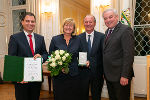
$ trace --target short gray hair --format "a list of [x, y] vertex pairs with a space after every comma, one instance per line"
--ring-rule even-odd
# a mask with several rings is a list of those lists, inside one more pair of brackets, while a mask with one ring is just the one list
[[84, 18], [84, 21], [86, 17], [89, 16], [93, 17], [94, 18], [94, 22], [96, 22], [96, 20], [95, 16], [91, 14], [87, 14]]
[[103, 11], [105, 12], [102, 13], [102, 17], [104, 17], [104, 13], [109, 12], [107, 11], [112, 11], [117, 17], [118, 15], [118, 13], [116, 9], [110, 8]]

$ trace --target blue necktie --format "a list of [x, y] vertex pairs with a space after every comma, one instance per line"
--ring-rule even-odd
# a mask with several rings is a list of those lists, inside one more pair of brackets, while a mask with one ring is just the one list
[[88, 48], [89, 54], [91, 51], [91, 43], [90, 36], [92, 35], [88, 35]]

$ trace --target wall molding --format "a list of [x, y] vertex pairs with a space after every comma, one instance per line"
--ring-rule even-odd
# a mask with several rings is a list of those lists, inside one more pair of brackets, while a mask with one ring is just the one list
[[4, 12], [0, 12], [0, 27], [5, 27], [6, 25], [6, 17]]

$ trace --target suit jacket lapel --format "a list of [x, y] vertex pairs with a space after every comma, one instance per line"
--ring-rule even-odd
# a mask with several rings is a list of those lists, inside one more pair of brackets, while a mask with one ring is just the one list
[[31, 57], [32, 54], [29, 43], [28, 42], [27, 38], [24, 32], [22, 32], [22, 34], [20, 38], [21, 38], [21, 40], [25, 46], [27, 48], [25, 48]]
[[108, 33], [108, 28], [105, 33], [104, 41], [103, 46], [104, 49], [106, 45], [106, 37]]
[[39, 40], [38, 36], [35, 34], [34, 33], [35, 43], [35, 49], [34, 54], [36, 54], [37, 49], [39, 45], [38, 45], [40, 41]]
[[88, 44], [86, 38], [86, 33], [84, 32], [83, 34], [83, 38], [81, 39], [84, 39], [80, 41], [83, 41], [84, 46], [83, 44], [84, 48], [86, 48], [87, 52], [88, 50]]
[[97, 34], [94, 30], [94, 35], [93, 42], [91, 50], [91, 55], [92, 53], [97, 46], [97, 43], [99, 43], [95, 41], [98, 41]]
[[[106, 48], [109, 43], [110, 43], [113, 38], [117, 33], [121, 25], [120, 26], [121, 22], [118, 23], [118, 24], [110, 35], [106, 43], [104, 41], [104, 50]], [[108, 28], [105, 33], [105, 40], [108, 33]]]

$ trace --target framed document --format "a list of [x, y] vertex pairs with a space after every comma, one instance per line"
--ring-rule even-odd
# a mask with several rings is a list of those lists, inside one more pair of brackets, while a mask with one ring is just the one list
[[87, 52], [79, 52], [79, 65], [84, 66], [86, 65], [87, 59]]
[[42, 62], [41, 58], [38, 58], [34, 60], [33, 57], [24, 57], [26, 58], [22, 57], [12, 56], [5, 55], [4, 66], [3, 80], [5, 81], [9, 81], [20, 82], [24, 80], [24, 81], [29, 82], [42, 81]]

